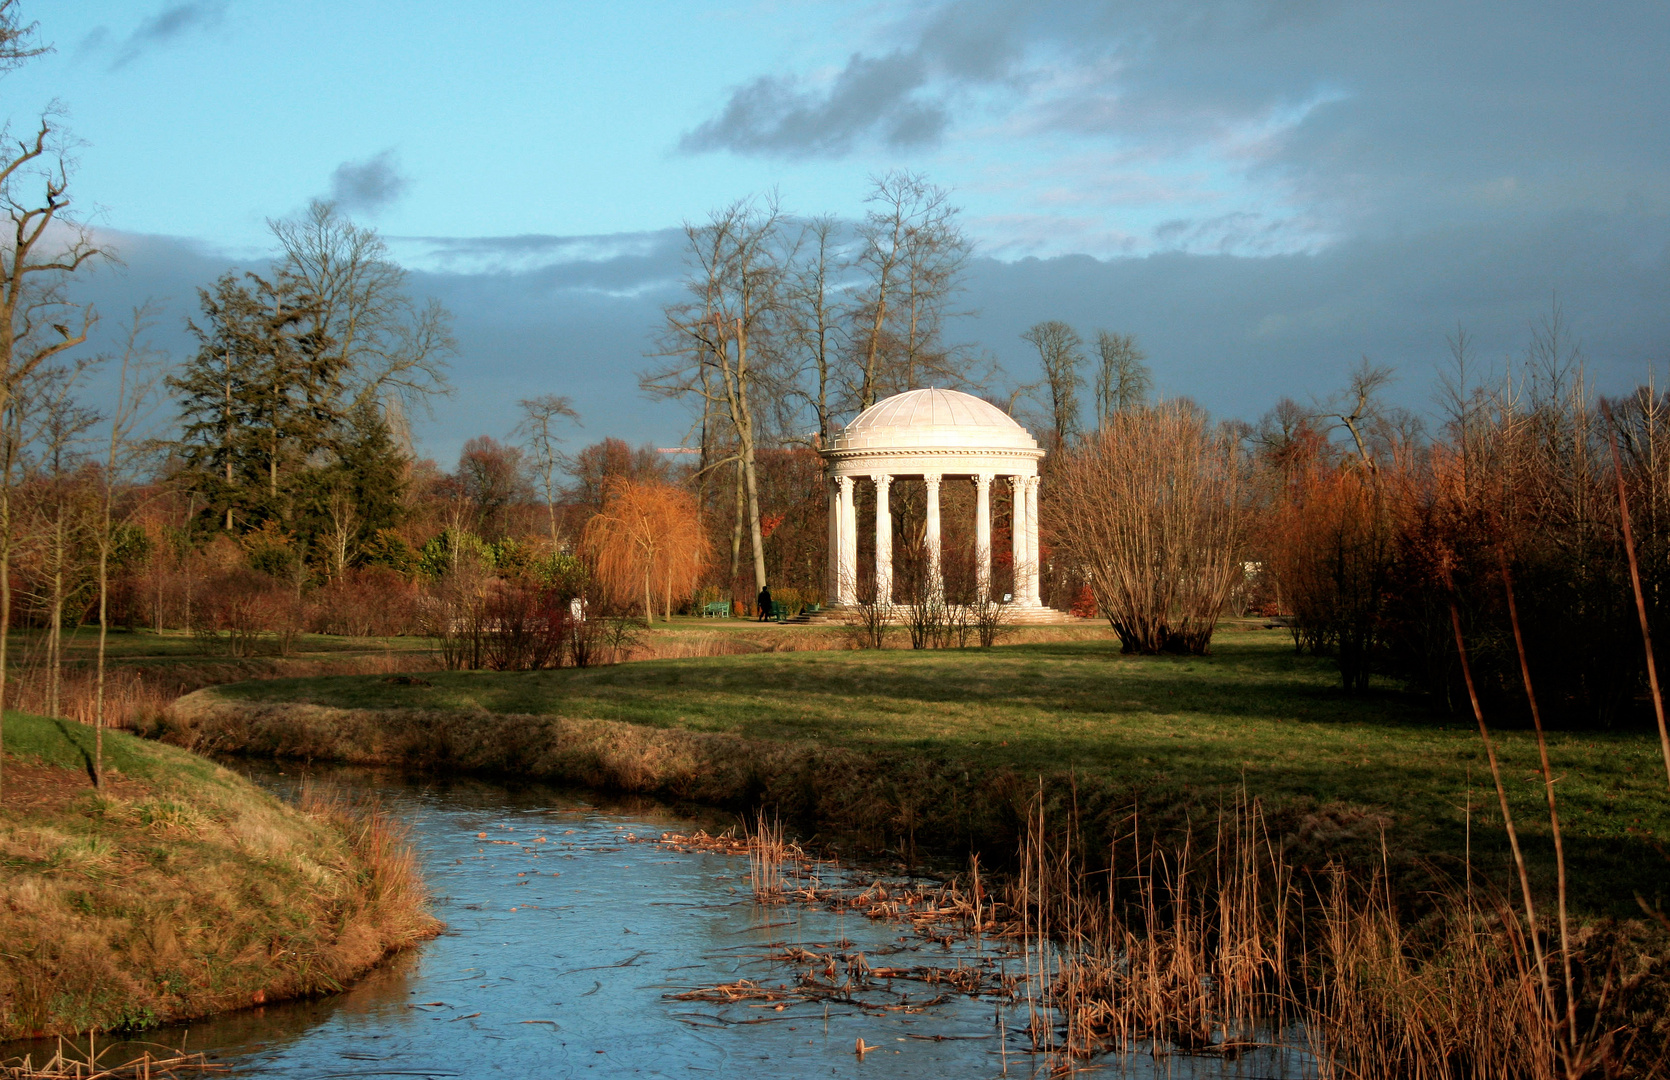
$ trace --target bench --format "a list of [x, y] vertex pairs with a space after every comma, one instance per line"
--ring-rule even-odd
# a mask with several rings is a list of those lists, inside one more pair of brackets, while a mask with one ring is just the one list
[[709, 602], [703, 607], [702, 617], [725, 618], [732, 618], [732, 605], [730, 601]]

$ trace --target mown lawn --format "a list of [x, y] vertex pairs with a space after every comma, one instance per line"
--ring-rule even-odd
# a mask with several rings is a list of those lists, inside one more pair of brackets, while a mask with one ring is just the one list
[[[645, 662], [605, 668], [521, 673], [447, 672], [425, 675], [433, 686], [399, 686], [366, 676], [262, 681], [219, 688], [214, 693], [233, 700], [297, 701], [356, 708], [416, 708], [560, 715], [734, 733], [760, 740], [819, 740], [864, 751], [914, 751], [952, 765], [1043, 774], [1072, 770], [1131, 787], [1230, 792], [1240, 784], [1264, 799], [1343, 802], [1385, 810], [1398, 841], [1440, 858], [1464, 854], [1470, 789], [1475, 860], [1491, 861], [1502, 852], [1499, 813], [1477, 731], [1389, 688], [1360, 697], [1341, 693], [1332, 662], [1296, 656], [1283, 632], [1245, 631], [1220, 635], [1210, 658], [1121, 657], [1107, 641], [1072, 641], [964, 651], [807, 652]], [[1670, 895], [1670, 788], [1653, 734], [1558, 734], [1550, 742], [1569, 849], [1586, 892], [1632, 906], [1631, 892]], [[1503, 730], [1499, 748], [1515, 816], [1534, 858], [1546, 863], [1548, 830], [1533, 736], [1522, 730]]]
[[[107, 637], [106, 652], [108, 661], [120, 665], [156, 665], [184, 662], [231, 659], [224, 639], [204, 639], [187, 630], [113, 629]], [[427, 653], [431, 647], [427, 639], [412, 637], [374, 637], [360, 638], [318, 634], [298, 634], [289, 653], [292, 659], [326, 659], [365, 653]], [[91, 663], [97, 655], [98, 627], [92, 624], [65, 630], [64, 647], [66, 661]], [[13, 664], [27, 665], [45, 653], [45, 634], [42, 630], [12, 630], [8, 647]], [[261, 655], [271, 652], [270, 643], [262, 642]]]

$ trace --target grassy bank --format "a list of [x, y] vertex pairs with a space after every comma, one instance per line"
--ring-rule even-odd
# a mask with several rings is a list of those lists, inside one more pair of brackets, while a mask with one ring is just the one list
[[144, 1026], [339, 988], [390, 952], [435, 932], [409, 852], [383, 821], [316, 798], [293, 808], [201, 756], [119, 733], [106, 732], [107, 784], [100, 793], [89, 782], [92, 730], [72, 722], [11, 713], [5, 723], [4, 798], [0, 802], [0, 1038]]
[[[1393, 861], [1414, 881], [1433, 867], [1461, 878], [1470, 844], [1474, 871], [1501, 880], [1508, 855], [1477, 733], [1389, 690], [1360, 697], [1343, 695], [1331, 664], [1294, 655], [1283, 633], [1252, 631], [1223, 635], [1208, 658], [1123, 658], [1104, 640], [1057, 641], [966, 652], [793, 652], [645, 662], [611, 668], [514, 674], [433, 673], [420, 686], [364, 677], [277, 680], [215, 688], [181, 701], [171, 737], [191, 744], [261, 754], [520, 775], [732, 806], [772, 803], [802, 823], [897, 847], [924, 845], [950, 854], [973, 848], [1007, 859], [1035, 795], [1064, 811], [1074, 805], [1093, 846], [1130, 831], [1132, 815], [1160, 832], [1206, 818], [1238, 786], [1265, 800], [1283, 843], [1300, 866], [1318, 869], [1331, 857], [1378, 863], [1384, 835]], [[1555, 735], [1552, 745], [1579, 907], [1590, 913], [1637, 914], [1634, 896], [1670, 898], [1670, 869], [1661, 847], [1670, 834], [1670, 801], [1654, 739], [1641, 735]], [[1500, 746], [1514, 810], [1540, 879], [1552, 871], [1534, 742], [1524, 732], [1508, 732]]]

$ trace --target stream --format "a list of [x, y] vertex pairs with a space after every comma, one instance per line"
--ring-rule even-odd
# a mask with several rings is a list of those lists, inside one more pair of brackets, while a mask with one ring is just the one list
[[[1055, 1062], [1030, 1052], [1025, 1004], [903, 980], [856, 995], [860, 1002], [682, 999], [678, 997], [746, 979], [767, 987], [792, 986], [802, 970], [780, 956], [790, 946], [825, 954], [863, 952], [871, 965], [959, 964], [1018, 973], [1010, 947], [994, 941], [926, 942], [908, 926], [793, 903], [764, 907], [753, 900], [746, 857], [673, 851], [645, 839], [712, 826], [647, 801], [612, 802], [585, 790], [320, 768], [310, 774], [357, 795], [373, 795], [409, 828], [446, 933], [386, 963], [343, 993], [328, 998], [266, 1006], [183, 1027], [146, 1032], [146, 1041], [203, 1052], [244, 1078], [515, 1077], [1042, 1077]], [[1308, 1053], [1271, 1048], [1228, 1059], [1145, 1053], [1101, 1057], [1081, 1067], [1103, 1075], [1302, 1080], [1316, 1073]], [[275, 791], [291, 795], [303, 777], [296, 767], [241, 761], [232, 766]]]

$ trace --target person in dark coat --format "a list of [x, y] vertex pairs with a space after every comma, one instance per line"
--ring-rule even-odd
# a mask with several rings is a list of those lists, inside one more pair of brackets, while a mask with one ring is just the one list
[[769, 621], [772, 616], [773, 604], [771, 594], [768, 587], [762, 586], [757, 598], [757, 605], [759, 609], [759, 621]]

